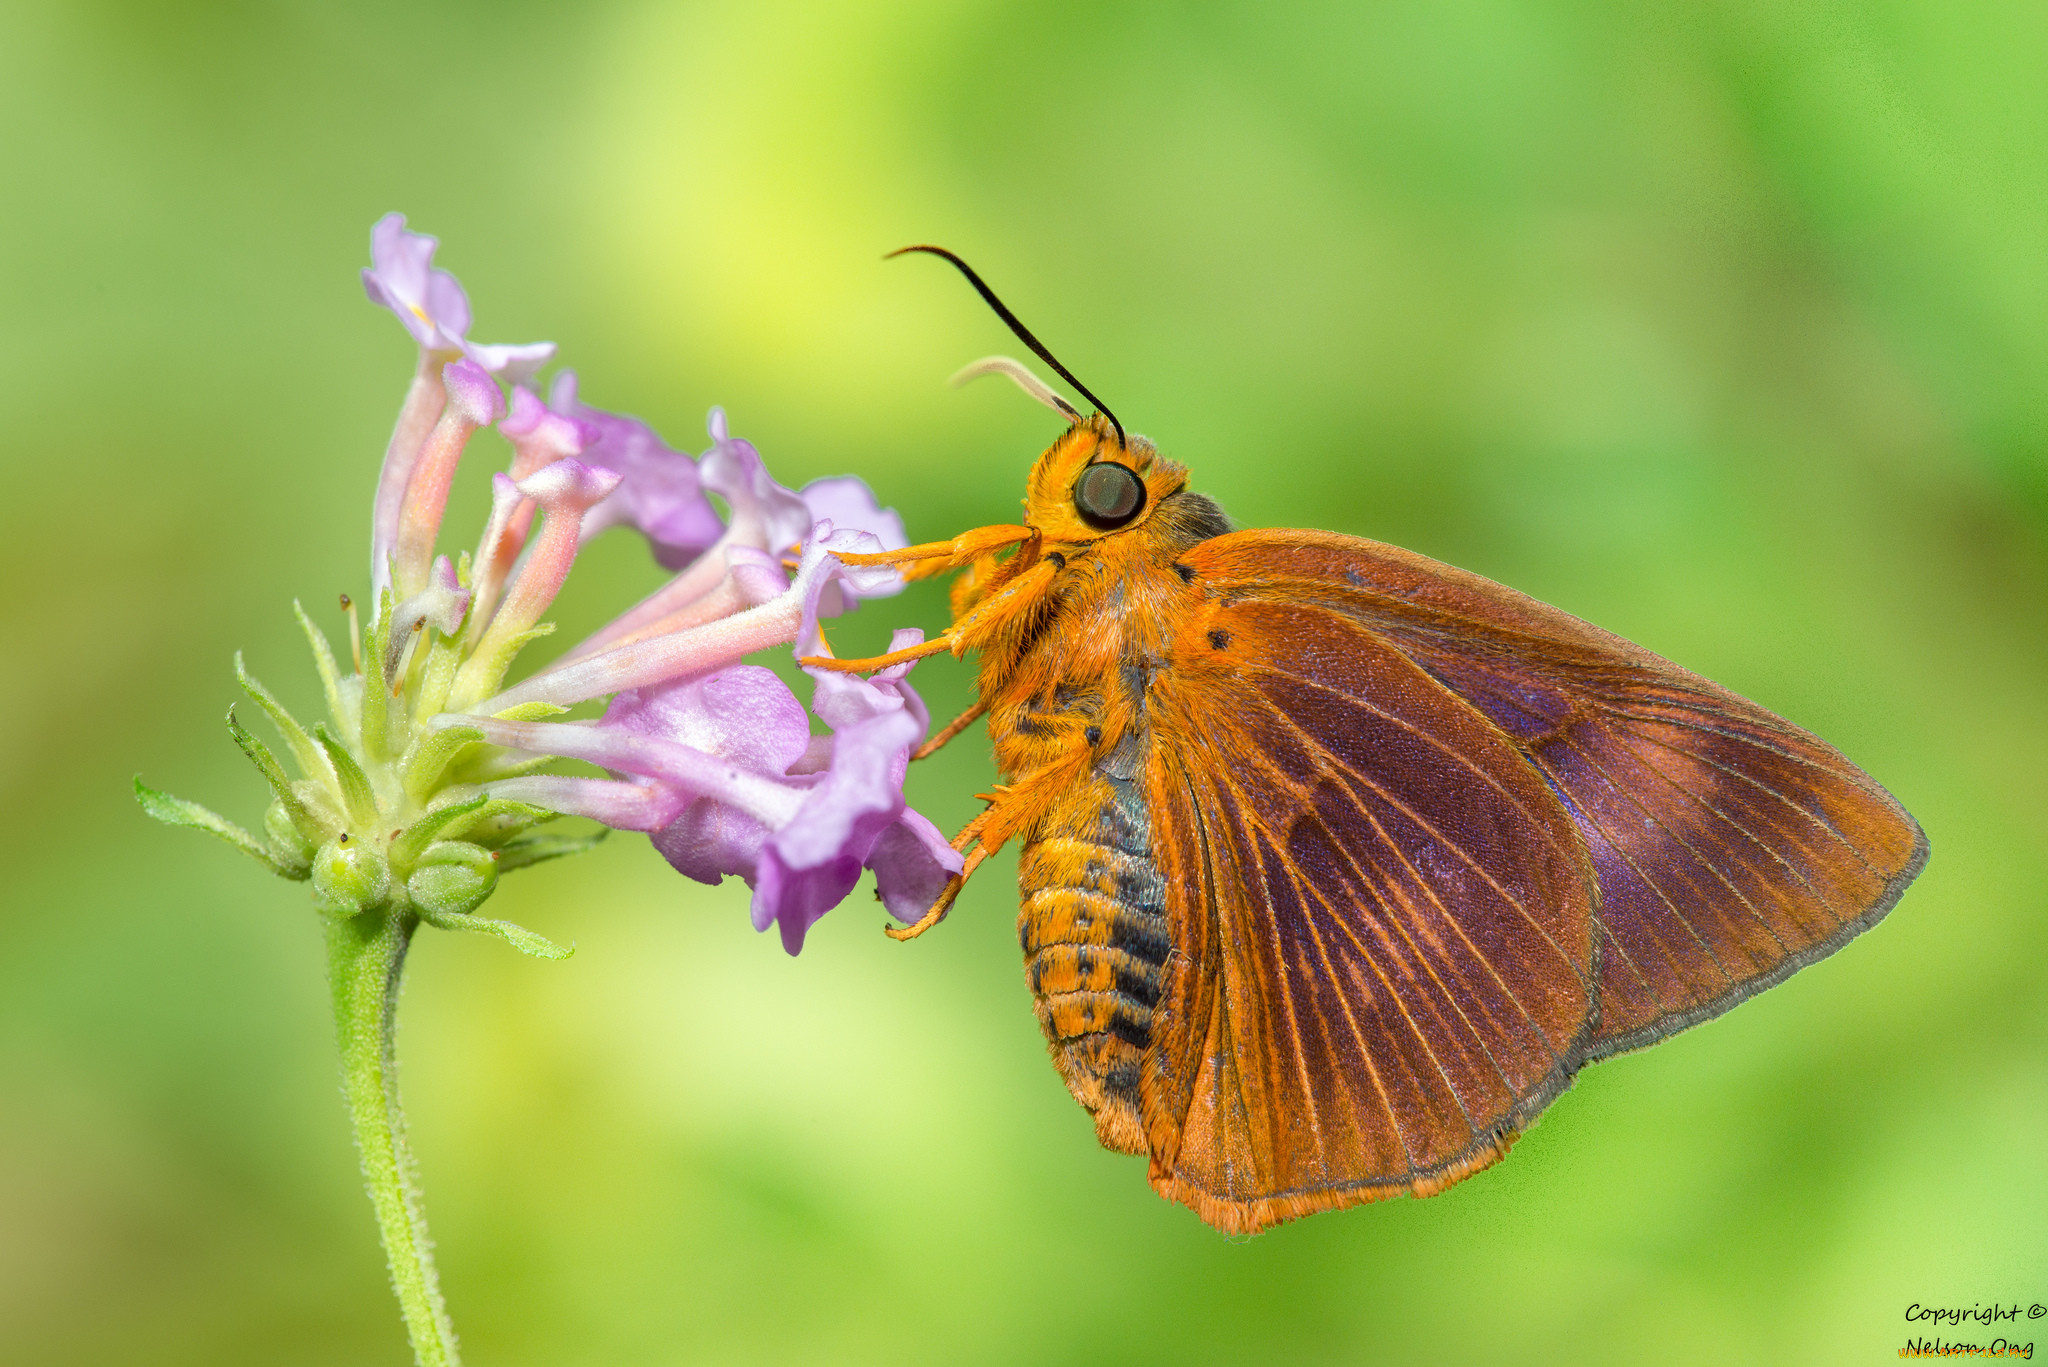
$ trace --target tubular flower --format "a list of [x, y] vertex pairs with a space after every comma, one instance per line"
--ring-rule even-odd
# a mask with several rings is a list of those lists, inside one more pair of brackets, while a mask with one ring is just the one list
[[[563, 372], [545, 404], [525, 382], [554, 346], [492, 348], [469, 343], [470, 303], [454, 276], [432, 266], [436, 239], [407, 231], [396, 213], [375, 225], [365, 292], [398, 316], [419, 348], [419, 364], [386, 453], [372, 513], [372, 593], [365, 632], [351, 607], [349, 668], [303, 609], [299, 614], [325, 690], [328, 719], [308, 729], [238, 663], [243, 688], [277, 728], [296, 773], [230, 714], [230, 732], [269, 784], [274, 801], [257, 836], [194, 804], [136, 785], [151, 815], [218, 834], [285, 877], [310, 881], [323, 912], [345, 918], [376, 909], [442, 926], [498, 933], [531, 953], [562, 954], [536, 935], [474, 915], [502, 873], [594, 842], [534, 833], [560, 814], [645, 833], [680, 872], [708, 882], [735, 873], [753, 884], [756, 927], [778, 924], [792, 953], [811, 924], [873, 867], [884, 901], [900, 916], [921, 911], [961, 860], [901, 796], [905, 764], [928, 719], [900, 669], [870, 680], [820, 679], [814, 704], [833, 732], [813, 742], [804, 708], [770, 671], [740, 663], [751, 652], [788, 646], [825, 616], [902, 585], [895, 570], [845, 567], [832, 553], [904, 545], [902, 522], [854, 478], [823, 480], [798, 494], [773, 481], [754, 446], [729, 436], [720, 409], [709, 418], [713, 444], [701, 461], [671, 448], [645, 423], [579, 402], [574, 374]], [[521, 650], [553, 629], [544, 620], [584, 541], [619, 524], [638, 529], [674, 578], [642, 602], [523, 682], [507, 683]], [[493, 424], [513, 445], [511, 469], [494, 476], [491, 515], [473, 550], [439, 554], [449, 489], [472, 436]], [[597, 778], [538, 772], [550, 759], [587, 760], [624, 777]], [[599, 720], [546, 722], [574, 706], [611, 699]], [[849, 688], [874, 694], [856, 707]]]
[[[731, 619], [671, 633], [658, 656], [629, 644], [534, 678], [513, 707], [571, 703], [620, 680], [667, 672], [616, 694], [595, 726], [505, 717], [438, 718], [437, 727], [474, 727], [496, 746], [594, 762], [620, 777], [516, 776], [488, 785], [492, 795], [646, 832], [676, 870], [706, 883], [737, 874], [753, 887], [753, 921], [757, 929], [778, 925], [787, 952], [797, 953], [810, 926], [851, 891], [864, 868], [875, 871], [878, 894], [890, 912], [906, 922], [918, 918], [961, 867], [961, 858], [930, 822], [904, 804], [901, 790], [910, 752], [927, 730], [929, 716], [906, 680], [908, 663], [866, 679], [817, 671], [812, 707], [832, 734], [813, 739], [803, 707], [771, 670], [738, 663], [759, 630], [815, 642], [818, 607], [828, 593], [878, 588], [878, 571], [844, 567], [832, 552], [879, 550], [880, 540], [866, 533], [836, 531], [818, 522], [793, 583]], [[781, 577], [773, 563], [754, 562], [755, 597]], [[891, 649], [920, 643], [921, 631], [898, 632]], [[677, 673], [672, 663], [687, 653], [691, 664]]]

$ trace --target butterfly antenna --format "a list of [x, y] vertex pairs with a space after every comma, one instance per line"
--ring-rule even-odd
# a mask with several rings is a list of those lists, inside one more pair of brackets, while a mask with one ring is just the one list
[[1093, 404], [1111, 423], [1117, 433], [1120, 445], [1127, 444], [1125, 431], [1113, 412], [1043, 345], [966, 262], [950, 250], [935, 245], [915, 244], [887, 254], [886, 259], [914, 252], [934, 255], [950, 262], [963, 274], [990, 307], [1020, 340]]

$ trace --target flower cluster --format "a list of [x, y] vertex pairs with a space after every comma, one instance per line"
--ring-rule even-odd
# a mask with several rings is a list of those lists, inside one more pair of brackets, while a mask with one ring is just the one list
[[[561, 814], [644, 833], [679, 872], [711, 884], [732, 873], [751, 884], [756, 929], [777, 925], [791, 954], [812, 924], [872, 868], [883, 903], [902, 920], [919, 916], [962, 863], [934, 826], [903, 803], [903, 773], [929, 719], [902, 666], [865, 679], [815, 671], [811, 711], [830, 731], [813, 737], [808, 712], [770, 669], [741, 662], [753, 652], [796, 644], [819, 653], [818, 619], [902, 587], [894, 569], [846, 566], [836, 555], [904, 546], [903, 524], [855, 478], [821, 480], [795, 492], [774, 481], [753, 445], [731, 436], [720, 409], [709, 415], [710, 449], [699, 459], [670, 448], [647, 424], [582, 403], [573, 371], [558, 374], [545, 401], [530, 384], [555, 348], [473, 343], [469, 302], [453, 276], [431, 265], [436, 243], [391, 214], [374, 226], [366, 293], [398, 316], [419, 347], [418, 364], [386, 452], [373, 507], [369, 630], [351, 621], [352, 669], [343, 670], [325, 636], [299, 611], [323, 683], [330, 720], [308, 730], [236, 662], [243, 687], [276, 726], [298, 770], [297, 778], [230, 714], [230, 731], [268, 781], [274, 797], [260, 838], [197, 805], [136, 785], [151, 815], [221, 835], [287, 878], [310, 879], [323, 910], [342, 917], [382, 908], [448, 927], [491, 931], [534, 953], [560, 953], [531, 932], [473, 915], [503, 872], [589, 844], [533, 829]], [[672, 579], [601, 630], [516, 684], [507, 675], [523, 647], [553, 630], [544, 620], [584, 541], [620, 524], [639, 531]], [[438, 552], [449, 489], [470, 437], [492, 425], [512, 443], [510, 470], [494, 475], [491, 514], [473, 549]], [[547, 771], [563, 758], [601, 766], [605, 778]], [[609, 698], [598, 718], [552, 719]]]

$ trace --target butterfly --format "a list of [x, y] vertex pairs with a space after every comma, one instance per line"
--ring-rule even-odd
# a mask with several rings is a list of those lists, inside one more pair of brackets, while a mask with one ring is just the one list
[[1237, 530], [1178, 464], [1124, 427], [949, 250], [913, 247], [952, 262], [1028, 346], [1097, 407], [1086, 417], [1018, 362], [994, 357], [962, 373], [1005, 373], [1070, 423], [1029, 472], [1025, 522], [851, 560], [895, 564], [911, 579], [956, 570], [950, 629], [923, 645], [866, 660], [807, 659], [814, 666], [863, 671], [942, 651], [979, 656], [978, 702], [918, 752], [924, 756], [985, 715], [1002, 782], [956, 840], [965, 868], [905, 939], [935, 924], [982, 860], [1011, 840], [1021, 842], [1019, 945], [1053, 1061], [1108, 1149], [1148, 1156], [1151, 1186], [1231, 1234], [1397, 1194], [1431, 1195], [1495, 1162], [1587, 1063], [1646, 1046], [1715, 1016], [1836, 950], [1884, 916], [1923, 867], [1929, 847], [1917, 823], [1883, 788], [1812, 733], [1629, 642], [1485, 578], [1373, 540], [1316, 530]]

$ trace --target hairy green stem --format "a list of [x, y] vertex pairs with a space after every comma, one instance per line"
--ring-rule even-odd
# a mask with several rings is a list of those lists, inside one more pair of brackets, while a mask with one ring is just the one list
[[401, 1111], [394, 1043], [395, 1014], [405, 955], [417, 920], [413, 915], [381, 909], [328, 920], [329, 969], [345, 1090], [368, 1191], [376, 1212], [394, 1286], [420, 1367], [457, 1367], [459, 1360], [455, 1336], [440, 1292], [413, 1159]]

